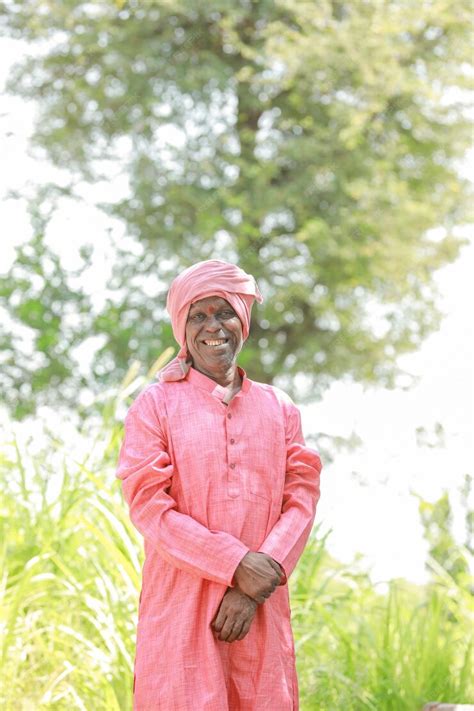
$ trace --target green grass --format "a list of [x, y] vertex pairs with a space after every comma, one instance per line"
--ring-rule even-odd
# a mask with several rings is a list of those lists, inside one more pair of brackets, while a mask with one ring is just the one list
[[[21, 711], [43, 709], [130, 710], [137, 610], [142, 560], [142, 540], [131, 524], [114, 474], [121, 434], [113, 415], [116, 403], [106, 403], [101, 425], [87, 423], [78, 429], [73, 446], [49, 432], [41, 449], [35, 441], [21, 445], [13, 439], [3, 445], [0, 455], [3, 478], [1, 511], [2, 543], [1, 618], [2, 634], [0, 707], [5, 711]], [[317, 529], [290, 581], [302, 711], [417, 711], [429, 700], [467, 703], [474, 698], [473, 682], [470, 673], [472, 597], [466, 581], [456, 582], [433, 563], [433, 583], [419, 588], [401, 580], [391, 582], [386, 592], [375, 588], [367, 575], [355, 572], [331, 558], [326, 549], [326, 540]], [[127, 382], [129, 393], [140, 381]]]
[[431, 700], [467, 703], [474, 698], [474, 689], [472, 677], [472, 598], [467, 585], [456, 583], [441, 569], [436, 570], [436, 579], [427, 586], [416, 586], [402, 580], [391, 581], [384, 593], [376, 590], [366, 575], [356, 575], [330, 558], [324, 548], [324, 541], [312, 543], [307, 549], [291, 581], [293, 596], [293, 627], [295, 631], [302, 711], [353, 711], [415, 711]]

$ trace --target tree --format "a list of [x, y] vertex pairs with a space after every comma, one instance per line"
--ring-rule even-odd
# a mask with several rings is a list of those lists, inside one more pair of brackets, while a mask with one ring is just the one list
[[[396, 356], [415, 349], [439, 322], [433, 271], [457, 257], [461, 243], [452, 228], [466, 220], [469, 189], [454, 167], [470, 143], [465, 94], [468, 82], [470, 2], [439, 0], [298, 1], [162, 0], [43, 3], [39, 0], [9, 0], [0, 5], [6, 32], [29, 40], [34, 54], [14, 69], [9, 91], [37, 101], [40, 112], [33, 142], [46, 158], [69, 172], [69, 185], [45, 187], [36, 208], [35, 247], [20, 250], [18, 265], [1, 280], [1, 293], [13, 323], [29, 326], [41, 362], [32, 366], [19, 356], [8, 327], [2, 327], [5, 350], [1, 385], [4, 394], [31, 380], [17, 407], [17, 415], [33, 409], [36, 403], [58, 399], [74, 402], [81, 384], [97, 388], [120, 377], [133, 357], [148, 363], [173, 340], [169, 323], [163, 318], [166, 287], [179, 268], [212, 256], [234, 260], [254, 274], [267, 301], [254, 312], [252, 334], [239, 360], [252, 378], [281, 385], [294, 395], [296, 374], [305, 374], [303, 395], [313, 400], [337, 377], [393, 385], [399, 373]], [[49, 210], [78, 194], [77, 185], [109, 179], [112, 171], [127, 175], [130, 194], [101, 208], [122, 220], [135, 245], [133, 251], [116, 243], [114, 274], [106, 285], [108, 297], [98, 313], [91, 310], [86, 296], [65, 271], [56, 270], [57, 290], [46, 289], [48, 254], [43, 250]], [[93, 360], [91, 376], [80, 381], [67, 360], [72, 348], [90, 335], [106, 336]], [[144, 279], [156, 278], [154, 299], [143, 293]], [[443, 227], [443, 238], [433, 238], [434, 227]], [[79, 314], [72, 327], [68, 310]], [[44, 277], [31, 284], [28, 275]]]

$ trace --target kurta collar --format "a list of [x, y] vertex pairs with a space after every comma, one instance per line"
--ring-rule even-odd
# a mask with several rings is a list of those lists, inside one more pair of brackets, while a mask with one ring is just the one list
[[[218, 384], [212, 379], [191, 366], [187, 375], [186, 379], [193, 384], [209, 392], [218, 399], [222, 401], [228, 393], [227, 389]], [[251, 381], [247, 378], [246, 371], [241, 366], [237, 366], [238, 371], [242, 378], [241, 390], [233, 396], [233, 399], [247, 393], [251, 385]]]

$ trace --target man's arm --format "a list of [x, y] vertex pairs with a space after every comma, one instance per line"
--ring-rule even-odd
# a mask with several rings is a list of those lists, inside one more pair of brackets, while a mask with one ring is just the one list
[[166, 438], [163, 432], [149, 393], [144, 390], [128, 411], [125, 422], [125, 433], [120, 452], [116, 477], [122, 480], [123, 495], [129, 507], [131, 521], [144, 537], [168, 562], [186, 572], [232, 587], [234, 574], [240, 562], [250, 549], [235, 537], [225, 532], [210, 530], [189, 516], [176, 510], [176, 501], [165, 491], [170, 485], [173, 472], [173, 466], [167, 450]]
[[312, 528], [320, 495], [320, 473], [322, 466], [321, 460], [316, 450], [306, 446], [301, 427], [301, 416], [297, 407], [291, 402], [288, 410], [286, 428], [287, 463], [281, 515], [258, 550], [271, 556], [282, 567], [284, 574], [279, 585], [285, 584], [296, 565], [304, 549]]

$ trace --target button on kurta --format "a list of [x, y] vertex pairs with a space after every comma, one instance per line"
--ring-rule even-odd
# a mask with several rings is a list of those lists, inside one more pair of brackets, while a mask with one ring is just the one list
[[235, 463], [232, 463], [229, 465], [231, 469], [234, 469], [235, 467]]
[[230, 444], [234, 444], [235, 440], [236, 439], [232, 438], [230, 440]]

